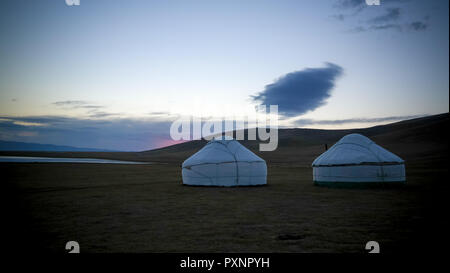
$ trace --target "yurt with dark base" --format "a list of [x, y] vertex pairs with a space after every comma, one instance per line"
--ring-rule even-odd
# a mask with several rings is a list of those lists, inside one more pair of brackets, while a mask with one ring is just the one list
[[187, 185], [206, 186], [222, 186], [226, 187], [262, 185], [266, 185], [267, 169], [266, 162], [262, 159], [246, 148], [237, 141], [232, 139], [215, 139], [208, 142], [203, 148], [183, 162], [182, 167], [182, 174], [183, 184]]
[[345, 136], [341, 139], [328, 150], [315, 159], [312, 164], [313, 172], [313, 180], [316, 185], [336, 186], [371, 185], [375, 185], [379, 184], [390, 185], [403, 184], [406, 180], [404, 160], [378, 145], [368, 138], [360, 134], [350, 134]]

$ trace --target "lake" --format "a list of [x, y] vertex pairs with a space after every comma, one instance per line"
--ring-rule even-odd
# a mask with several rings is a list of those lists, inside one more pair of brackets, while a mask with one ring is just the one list
[[21, 163], [34, 162], [57, 163], [90, 163], [113, 164], [151, 164], [148, 162], [135, 162], [131, 161], [111, 160], [106, 159], [86, 158], [63, 158], [41, 157], [36, 157], [14, 156], [0, 156], [0, 162], [16, 162]]

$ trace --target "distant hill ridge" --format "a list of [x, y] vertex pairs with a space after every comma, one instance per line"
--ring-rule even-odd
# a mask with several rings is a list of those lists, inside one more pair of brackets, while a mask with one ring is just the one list
[[[448, 137], [449, 113], [441, 114], [401, 121], [384, 125], [380, 125], [367, 128], [355, 129], [346, 129], [332, 130], [299, 128], [285, 129], [279, 129], [279, 141], [277, 151], [269, 152], [259, 152], [259, 141], [253, 141], [245, 140], [239, 142], [269, 162], [295, 162], [307, 164], [324, 151], [325, 143], [330, 147], [341, 138], [346, 135], [352, 133], [360, 133], [370, 138], [378, 144], [397, 154], [405, 159], [415, 159], [426, 156], [442, 155], [448, 151]], [[169, 162], [181, 162], [204, 146], [206, 142], [205, 140], [195, 140], [158, 149], [140, 152], [136, 154], [146, 160], [159, 160]]]
[[0, 140], [0, 151], [48, 151], [69, 152], [67, 151], [76, 152], [113, 152], [113, 150], [99, 149], [91, 148], [87, 148], [68, 146], [48, 144], [32, 143], [25, 142], [5, 141]]
[[[418, 161], [437, 162], [446, 163], [448, 159], [448, 143], [449, 135], [448, 131], [450, 116], [449, 113], [435, 115], [366, 128], [356, 129], [334, 130], [294, 128], [290, 129], [279, 129], [279, 137], [278, 148], [271, 152], [259, 152], [259, 141], [238, 141], [269, 163], [285, 163], [300, 166], [310, 167], [313, 160], [325, 151], [325, 143], [329, 148], [342, 137], [351, 133], [360, 133], [370, 138], [378, 144], [404, 159], [409, 164]], [[52, 151], [39, 151], [35, 150], [21, 151], [0, 151], [0, 155], [33, 156], [66, 157], [98, 158], [122, 160], [181, 164], [186, 159], [199, 150], [206, 144], [206, 140], [196, 140], [152, 150], [139, 152], [108, 152], [103, 150], [77, 148], [71, 147], [65, 152], [60, 152], [56, 149]]]

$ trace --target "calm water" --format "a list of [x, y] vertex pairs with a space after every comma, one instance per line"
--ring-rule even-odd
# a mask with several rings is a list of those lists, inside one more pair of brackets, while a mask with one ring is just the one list
[[96, 163], [119, 164], [151, 164], [147, 162], [120, 161], [120, 160], [97, 159], [93, 158], [62, 158], [40, 157], [33, 157], [13, 156], [0, 156], [0, 162], [38, 162], [61, 163]]

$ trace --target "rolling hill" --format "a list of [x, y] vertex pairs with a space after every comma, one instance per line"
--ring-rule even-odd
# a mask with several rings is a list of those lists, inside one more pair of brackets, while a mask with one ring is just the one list
[[[345, 135], [351, 133], [360, 133], [370, 138], [378, 144], [398, 155], [408, 162], [426, 159], [447, 160], [448, 140], [449, 113], [442, 114], [407, 120], [389, 124], [360, 129], [334, 130], [306, 129], [297, 128], [293, 129], [279, 129], [279, 147], [273, 152], [259, 152], [259, 141], [239, 141], [245, 146], [270, 163], [290, 163], [304, 165], [310, 165], [313, 160], [324, 151], [325, 143], [329, 147]], [[25, 155], [59, 157], [88, 157], [136, 161], [173, 163], [180, 164], [186, 159], [206, 144], [206, 140], [196, 140], [153, 150], [138, 152], [111, 152], [87, 151], [53, 152], [57, 150], [45, 152], [2, 151], [0, 155]]]
[[[279, 129], [279, 144], [277, 149], [272, 152], [259, 152], [259, 141], [239, 141], [244, 145], [251, 150], [270, 163], [293, 163], [310, 164], [316, 156], [320, 155], [324, 150], [325, 143], [330, 147], [342, 137], [351, 133], [360, 133], [370, 138], [378, 144], [397, 154], [401, 157], [408, 161], [415, 160], [419, 160], [424, 157], [439, 157], [446, 156], [448, 149], [448, 137], [449, 113], [430, 116], [402, 121], [390, 124], [361, 129], [335, 130], [305, 129]], [[152, 161], [181, 162], [201, 148], [207, 142], [202, 140], [183, 143], [159, 149], [141, 152], [135, 155], [142, 159]]]

